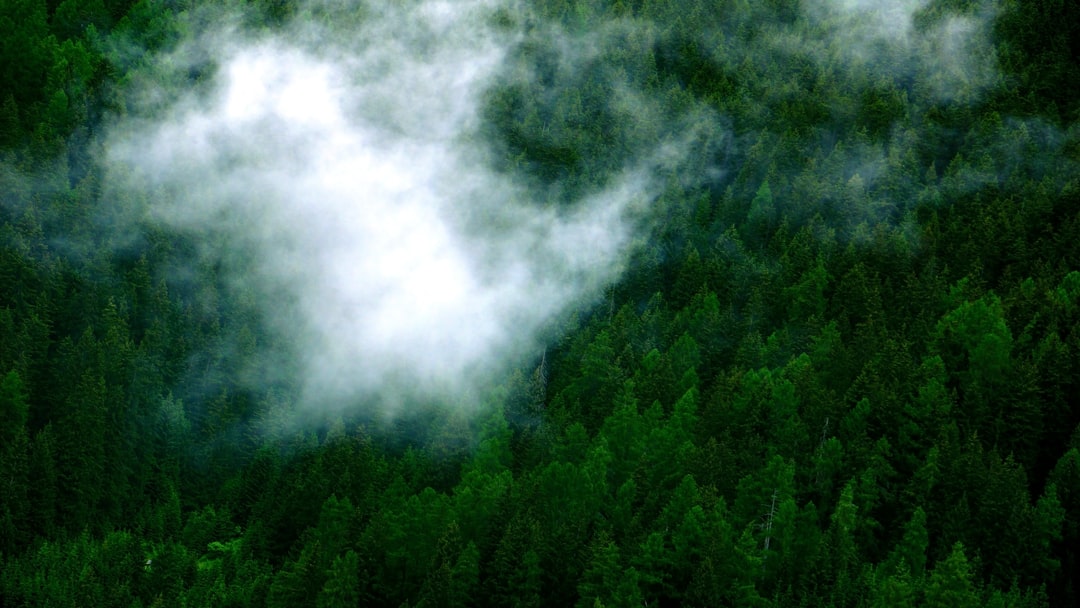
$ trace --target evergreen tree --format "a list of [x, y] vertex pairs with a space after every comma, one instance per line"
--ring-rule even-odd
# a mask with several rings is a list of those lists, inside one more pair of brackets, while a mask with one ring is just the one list
[[944, 607], [966, 608], [980, 605], [980, 600], [972, 581], [973, 574], [962, 544], [957, 542], [953, 546], [950, 555], [935, 565], [926, 588], [924, 605], [931, 608]]

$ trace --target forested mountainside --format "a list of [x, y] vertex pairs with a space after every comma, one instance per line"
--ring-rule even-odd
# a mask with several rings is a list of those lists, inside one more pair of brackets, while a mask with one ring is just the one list
[[[312, 366], [274, 375], [297, 358], [295, 335], [283, 329], [271, 290], [239, 279], [263, 242], [230, 258], [204, 254], [206, 235], [146, 210], [189, 206], [215, 166], [252, 162], [240, 151], [185, 165], [183, 151], [166, 157], [160, 183], [127, 182], [114, 157], [117, 126], [157, 121], [177, 95], [211, 90], [226, 71], [211, 55], [184, 62], [178, 50], [225, 20], [232, 40], [268, 39], [315, 24], [339, 35], [398, 10], [453, 14], [458, 3], [271, 0], [4, 0], [0, 16], [0, 606], [581, 606], [1080, 606], [1080, 63], [1080, 4], [1059, 0], [763, 0], [534, 0], [481, 3], [485, 30], [506, 49], [463, 124], [492, 184], [506, 177], [550, 216], [568, 217], [620, 186], [627, 167], [643, 166], [642, 201], [623, 210], [631, 227], [607, 275], [577, 268], [583, 287], [529, 329], [527, 340], [467, 390], [396, 392], [393, 413], [380, 409], [391, 384], [310, 404]], [[407, 385], [411, 359], [429, 360], [435, 340], [396, 349]], [[417, 54], [435, 56], [444, 48], [417, 35]], [[649, 156], [658, 141], [679, 152]], [[523, 295], [539, 303], [552, 284]], [[262, 226], [254, 214], [236, 225]]]

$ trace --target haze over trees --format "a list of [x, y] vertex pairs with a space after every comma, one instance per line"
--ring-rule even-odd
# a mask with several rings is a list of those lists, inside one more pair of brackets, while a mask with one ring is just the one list
[[[1069, 606], [1080, 602], [1080, 227], [1080, 7], [1055, 0], [719, 1], [328, 2], [289, 0], [5, 0], [0, 5], [0, 600], [3, 606], [905, 606]], [[252, 72], [265, 77], [250, 105], [229, 106], [229, 84]], [[328, 103], [315, 115], [290, 103], [292, 86]], [[347, 215], [357, 183], [369, 198], [370, 218]], [[420, 85], [462, 87], [440, 97]]]

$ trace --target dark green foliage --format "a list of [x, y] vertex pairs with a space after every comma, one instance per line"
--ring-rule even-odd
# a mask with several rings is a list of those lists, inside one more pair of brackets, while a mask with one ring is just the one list
[[1035, 0], [1030, 1], [1010, 0], [1004, 3], [1002, 14], [994, 23], [1001, 42], [999, 48], [1001, 66], [1018, 79], [1019, 97], [1029, 104], [1025, 109], [1029, 111], [1050, 113], [1051, 118], [1072, 121], [1080, 117], [1080, 92], [1077, 88], [1080, 77], [1080, 72], [1075, 59], [1080, 53], [1080, 11], [1074, 3], [1049, 0]]
[[[106, 199], [91, 137], [107, 112], [125, 113], [119, 89], [144, 52], [171, 48], [198, 3], [161, 0], [0, 1], [0, 600], [3, 606], [622, 606], [1076, 606], [1080, 534], [1080, 93], [1080, 20], [1075, 3], [1044, 0], [993, 2], [993, 49], [1002, 78], [942, 93], [930, 66], [889, 67], [902, 53], [856, 61], [837, 41], [845, 22], [815, 16], [808, 2], [533, 1], [538, 26], [510, 52], [515, 76], [491, 85], [483, 101], [481, 130], [498, 169], [526, 176], [553, 209], [603, 187], [644, 145], [704, 129], [696, 168], [671, 179], [651, 207], [655, 228], [634, 250], [628, 272], [533, 362], [482, 397], [477, 418], [426, 403], [391, 426], [345, 414], [318, 427], [291, 428], [279, 421], [297, 397], [294, 387], [244, 384], [240, 373], [273, 338], [243, 294], [225, 289], [215, 268], [194, 262], [197, 243], [149, 226], [121, 247], [93, 223], [116, 201]], [[912, 41], [961, 15], [984, 15], [985, 2], [934, 1], [915, 14]], [[247, 28], [276, 28], [304, 8], [291, 0], [258, 0], [246, 15]], [[567, 40], [592, 31], [587, 54], [545, 44], [544, 27]]]

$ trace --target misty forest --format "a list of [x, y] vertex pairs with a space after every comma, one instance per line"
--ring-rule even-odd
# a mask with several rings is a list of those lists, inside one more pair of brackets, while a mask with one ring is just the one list
[[1080, 606], [1080, 3], [1069, 0], [3, 0], [0, 4], [0, 605], [7, 607], [601, 607], [648, 606], [1023, 607]]

